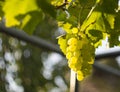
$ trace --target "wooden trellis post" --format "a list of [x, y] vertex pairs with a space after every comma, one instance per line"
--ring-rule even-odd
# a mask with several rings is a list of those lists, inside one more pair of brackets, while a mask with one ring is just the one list
[[71, 70], [70, 81], [70, 92], [79, 92], [78, 89], [78, 82], [76, 78], [76, 73], [75, 72]]
[[70, 92], [75, 92], [76, 80], [76, 76], [75, 72], [71, 70], [70, 81]]

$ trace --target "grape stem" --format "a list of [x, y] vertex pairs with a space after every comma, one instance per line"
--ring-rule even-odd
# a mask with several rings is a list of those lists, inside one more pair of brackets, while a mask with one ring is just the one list
[[80, 10], [78, 18], [78, 28], [82, 27], [81, 26], [81, 16], [83, 8], [84, 7], [80, 7]]
[[95, 3], [93, 7], [91, 8], [90, 12], [89, 12], [87, 17], [86, 20], [89, 18], [93, 11], [96, 7], [98, 4], [99, 3]]

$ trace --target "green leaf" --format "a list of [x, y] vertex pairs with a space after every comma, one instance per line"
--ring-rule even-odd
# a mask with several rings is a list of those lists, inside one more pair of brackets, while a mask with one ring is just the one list
[[81, 6], [85, 8], [88, 8], [89, 6], [89, 8], [93, 6], [95, 4], [96, 0], [78, 0]]
[[56, 18], [56, 12], [55, 7], [45, 0], [37, 0], [37, 3], [39, 7], [43, 10], [43, 12], [50, 14], [53, 18]]
[[99, 9], [101, 12], [111, 14], [115, 14], [115, 9], [119, 8], [118, 7], [118, 1], [120, 0], [101, 0], [101, 3], [99, 5]]
[[[83, 24], [81, 25], [81, 29], [80, 29], [81, 31], [85, 31], [91, 24], [96, 24], [96, 21], [98, 21], [99, 24], [101, 22], [101, 23], [103, 23], [101, 18], [101, 21], [99, 20], [101, 16], [101, 13], [96, 11], [92, 12], [92, 14], [90, 15], [90, 17], [86, 20], [83, 22]], [[100, 21], [100, 22], [99, 21]]]
[[70, 6], [69, 6], [68, 10], [69, 16], [69, 18], [67, 18], [67, 21], [72, 24], [74, 25], [72, 26], [78, 26], [78, 22], [79, 22], [81, 15], [80, 17], [81, 9], [82, 8], [79, 3], [80, 2], [73, 2], [76, 4], [74, 4]]
[[66, 21], [66, 18], [67, 16], [65, 12], [61, 10], [58, 10], [57, 13], [57, 20], [60, 21]]
[[22, 23], [20, 27], [22, 29], [29, 34], [32, 34], [34, 31], [37, 25], [42, 21], [43, 17], [43, 16], [42, 12], [34, 11], [35, 12], [28, 13], [24, 18], [22, 21]]
[[90, 30], [89, 29], [87, 34], [88, 34], [89, 39], [91, 39], [94, 44], [98, 42], [102, 39], [103, 39], [103, 35], [101, 31], [93, 29]]
[[116, 14], [114, 25], [114, 29], [109, 31], [109, 40], [108, 38], [110, 45], [110, 47], [116, 46], [120, 46], [120, 42], [119, 38], [120, 34], [120, 12], [119, 10]]
[[106, 28], [106, 32], [110, 33], [108, 32], [112, 29], [114, 29], [115, 20], [116, 12], [115, 10], [118, 8], [118, 0], [101, 0], [101, 1], [96, 8], [95, 11], [98, 11], [102, 13], [102, 18], [103, 16], [105, 26]]
[[115, 24], [114, 22], [115, 28], [115, 30], [119, 30], [120, 32], [120, 11], [118, 12], [117, 13], [115, 19]]
[[81, 27], [81, 31], [84, 31], [85, 33], [94, 45], [96, 47], [100, 46], [98, 45], [101, 44], [101, 39], [103, 39], [104, 38], [103, 33], [107, 32], [106, 31], [104, 20], [102, 16], [102, 13], [101, 12], [93, 11], [91, 15], [88, 19], [87, 21], [86, 19]]
[[0, 1], [0, 21], [2, 19], [3, 13], [2, 9], [3, 5], [3, 1]]
[[108, 42], [109, 40], [109, 45], [110, 47], [119, 46], [120, 44], [119, 38], [120, 32], [119, 33], [114, 30], [113, 29], [109, 35]]
[[114, 29], [115, 15], [111, 14], [106, 14], [105, 12], [104, 16], [107, 21], [109, 24], [111, 29]]
[[31, 12], [37, 10], [38, 10], [37, 3], [36, 5], [36, 0], [5, 0], [4, 6], [3, 7], [3, 11], [5, 15], [6, 22], [6, 26], [9, 27], [13, 26], [20, 25], [20, 21], [19, 21], [14, 17], [17, 17], [19, 15], [23, 15], [29, 12]]

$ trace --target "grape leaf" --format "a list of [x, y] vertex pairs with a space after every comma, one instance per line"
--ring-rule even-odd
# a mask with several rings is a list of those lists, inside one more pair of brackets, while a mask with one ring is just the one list
[[42, 12], [36, 11], [32, 12], [31, 12], [26, 15], [22, 21], [21, 26], [20, 24], [20, 28], [24, 30], [26, 33], [31, 34], [33, 33], [37, 25], [42, 21], [43, 17], [43, 16]]
[[3, 1], [0, 1], [0, 21], [2, 19], [3, 13], [2, 9], [3, 3]]
[[43, 10], [43, 12], [50, 14], [53, 18], [56, 18], [56, 11], [54, 6], [49, 3], [45, 0], [37, 0], [37, 3], [39, 7]]
[[19, 15], [23, 15], [29, 12], [33, 11], [38, 10], [37, 3], [36, 5], [36, 0], [30, 0], [32, 1], [26, 0], [5, 0], [4, 6], [3, 7], [3, 11], [5, 15], [6, 22], [6, 26], [9, 27], [13, 26], [20, 25], [20, 21], [15, 18], [16, 17]]
[[120, 32], [117, 32], [115, 31], [113, 29], [109, 35], [108, 42], [109, 40], [109, 45], [110, 47], [119, 46], [120, 45], [119, 36]]
[[120, 31], [120, 10], [116, 13], [115, 21], [114, 25], [115, 23], [115, 28], [113, 29], [118, 30]]
[[56, 17], [57, 21], [62, 21], [66, 22], [66, 17], [67, 17], [66, 13], [62, 10], [58, 10], [57, 13], [57, 19]]
[[95, 23], [97, 19], [101, 14], [100, 12], [93, 12], [90, 17], [86, 20], [85, 20], [81, 26], [81, 30], [80, 28], [81, 31], [85, 31], [90, 25]]
[[108, 33], [109, 35], [108, 39], [109, 43], [109, 46], [112, 47], [116, 46], [120, 46], [120, 42], [119, 38], [120, 34], [120, 16], [119, 18], [120, 14], [120, 11], [119, 11], [115, 13], [117, 14], [116, 15], [114, 25], [114, 29], [109, 29]]
[[109, 14], [115, 14], [115, 9], [119, 8], [118, 7], [118, 1], [120, 0], [101, 0], [101, 3], [99, 5], [99, 9], [97, 9], [101, 12]]
[[95, 3], [96, 0], [78, 0], [81, 6], [87, 8], [88, 8], [92, 7]]
[[106, 19], [109, 24], [111, 29], [114, 29], [115, 15], [111, 14], [104, 14], [105, 19]]
[[87, 33], [90, 40], [91, 39], [94, 44], [101, 40], [102, 38], [103, 40], [103, 35], [101, 31], [93, 29], [87, 31], [89, 32]]

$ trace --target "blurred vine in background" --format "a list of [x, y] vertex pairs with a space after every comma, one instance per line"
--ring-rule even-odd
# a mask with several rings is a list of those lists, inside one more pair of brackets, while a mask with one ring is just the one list
[[[19, 92], [36, 92], [41, 91], [46, 92], [51, 90], [51, 92], [55, 90], [58, 91], [65, 91], [67, 92], [69, 89], [69, 70], [67, 66], [65, 65], [67, 64], [64, 58], [60, 55], [56, 53], [54, 53], [50, 51], [46, 51], [41, 48], [38, 48], [28, 43], [22, 41], [18, 39], [13, 38], [4, 34], [1, 34], [0, 37], [1, 38], [0, 43], [0, 54], [1, 59], [0, 64], [3, 63], [2, 68], [0, 68], [0, 90], [2, 90], [4, 92], [18, 92], [18, 88], [19, 90]], [[40, 37], [49, 41], [53, 43], [57, 43], [57, 39], [53, 39], [60, 33], [55, 32], [57, 29], [56, 21], [53, 20], [50, 16], [46, 15], [44, 19], [36, 28], [36, 29], [33, 34], [35, 36]], [[7, 76], [9, 71], [10, 71], [9, 78], [5, 76]], [[55, 59], [54, 60], [49, 58], [53, 58], [54, 57], [59, 57]], [[50, 65], [45, 65], [48, 63]], [[59, 81], [60, 81], [60, 83], [56, 82]], [[12, 70], [12, 71], [10, 70], [11, 68]], [[13, 79], [12, 80], [12, 81], [9, 80]], [[5, 60], [7, 59], [8, 61]]]

